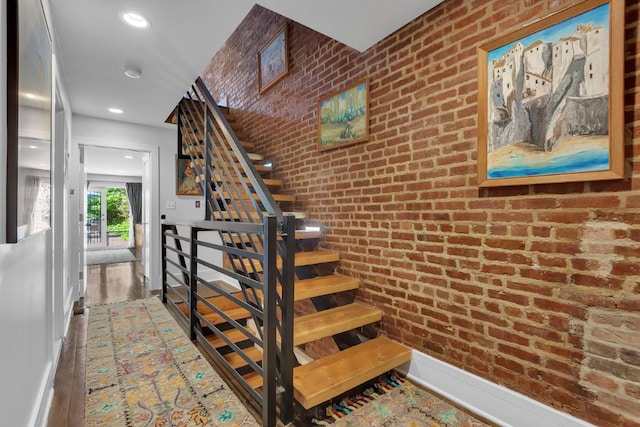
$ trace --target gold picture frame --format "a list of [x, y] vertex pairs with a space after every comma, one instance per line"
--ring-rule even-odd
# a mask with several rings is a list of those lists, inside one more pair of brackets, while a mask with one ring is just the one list
[[194, 166], [192, 160], [188, 159], [183, 159], [177, 156], [176, 161], [176, 195], [183, 196], [202, 196], [202, 188], [200, 184], [200, 181], [197, 175], [197, 170]]
[[318, 151], [324, 151], [355, 144], [369, 140], [369, 120], [370, 116], [369, 105], [369, 79], [365, 78], [350, 85], [319, 100], [318, 105], [318, 132], [317, 143]]
[[624, 0], [588, 0], [543, 19], [482, 46], [478, 50], [478, 186], [483, 187], [617, 179], [624, 178]]
[[272, 87], [285, 77], [289, 72], [288, 47], [288, 37], [287, 24], [285, 23], [269, 41], [259, 50], [258, 57], [258, 72], [259, 94], [263, 93]]

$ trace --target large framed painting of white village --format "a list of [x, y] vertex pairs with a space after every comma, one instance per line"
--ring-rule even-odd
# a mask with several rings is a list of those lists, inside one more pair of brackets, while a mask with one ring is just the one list
[[589, 0], [562, 11], [480, 47], [478, 51], [479, 76], [478, 121], [478, 185], [482, 187], [618, 179], [624, 177], [624, 106], [623, 101], [624, 47], [624, 0]]

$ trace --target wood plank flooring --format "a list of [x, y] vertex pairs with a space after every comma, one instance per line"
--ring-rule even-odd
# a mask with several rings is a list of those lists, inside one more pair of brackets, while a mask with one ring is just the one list
[[63, 345], [54, 382], [54, 394], [48, 420], [48, 427], [82, 427], [84, 423], [85, 379], [86, 342], [87, 336], [88, 315], [92, 305], [144, 298], [151, 295], [143, 284], [140, 263], [137, 261], [124, 263], [87, 266], [87, 289], [85, 295], [85, 304], [87, 308], [83, 314], [74, 315], [71, 320], [68, 333]]

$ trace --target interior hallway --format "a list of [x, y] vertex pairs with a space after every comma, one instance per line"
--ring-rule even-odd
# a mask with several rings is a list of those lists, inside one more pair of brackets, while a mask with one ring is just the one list
[[152, 295], [143, 284], [141, 266], [139, 261], [87, 266], [87, 288], [84, 301], [86, 307], [83, 313], [72, 316], [67, 337], [63, 345], [54, 382], [54, 394], [48, 420], [48, 427], [82, 427], [84, 423], [85, 379], [85, 354], [89, 313], [93, 305], [145, 298]]

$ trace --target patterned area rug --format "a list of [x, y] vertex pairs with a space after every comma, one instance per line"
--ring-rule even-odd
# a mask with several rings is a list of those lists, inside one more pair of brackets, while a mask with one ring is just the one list
[[[384, 387], [377, 385], [374, 390], [369, 389], [362, 395], [343, 401], [334, 409], [332, 418], [338, 418], [333, 422], [324, 424], [328, 419], [316, 423], [316, 425], [330, 425], [336, 427], [433, 427], [488, 427], [489, 425], [474, 418], [470, 415], [460, 410], [438, 397], [404, 380], [402, 384], [398, 380], [392, 381], [386, 380], [387, 384], [380, 382]], [[341, 417], [336, 416], [340, 412], [347, 414]]]
[[254, 418], [194, 346], [157, 297], [90, 307], [87, 344], [85, 426], [151, 426], [155, 427], [168, 426], [258, 426]]
[[129, 249], [111, 249], [107, 250], [91, 250], [86, 252], [87, 260], [87, 265], [106, 264], [126, 262], [135, 261], [135, 257]]

